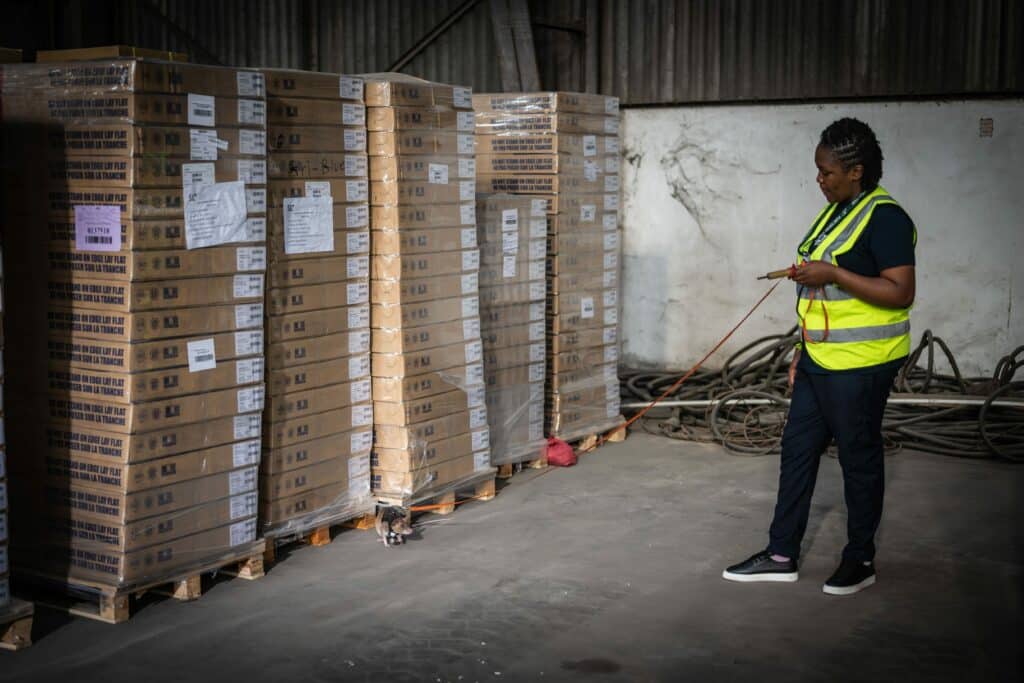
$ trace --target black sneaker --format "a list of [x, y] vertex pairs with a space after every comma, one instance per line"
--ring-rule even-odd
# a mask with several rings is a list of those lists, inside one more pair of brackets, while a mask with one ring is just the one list
[[843, 559], [840, 565], [834, 573], [826, 582], [823, 587], [823, 592], [832, 595], [852, 595], [874, 584], [876, 580], [875, 571], [872, 562], [865, 563], [860, 561]]
[[782, 562], [778, 562], [772, 559], [771, 553], [766, 550], [752, 556], [743, 562], [731, 566], [723, 571], [722, 577], [727, 580], [739, 582], [794, 582], [798, 580], [798, 569], [796, 561], [792, 559]]

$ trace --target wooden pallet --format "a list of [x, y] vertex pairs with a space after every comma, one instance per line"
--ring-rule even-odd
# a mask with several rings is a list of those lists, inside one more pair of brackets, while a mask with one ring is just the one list
[[548, 461], [546, 455], [539, 458], [529, 459], [517, 462], [506, 463], [498, 465], [497, 477], [503, 479], [511, 478], [516, 472], [526, 469], [533, 469], [538, 470], [548, 468]]
[[[579, 430], [556, 436], [572, 445], [577, 454], [586, 453], [593, 449], [603, 435], [619, 426], [625, 421], [620, 417], [596, 429], [592, 426]], [[627, 435], [627, 429], [622, 429], [613, 433], [604, 443], [618, 443], [624, 441]]]
[[22, 583], [32, 586], [38, 593], [36, 604], [77, 616], [112, 624], [123, 623], [131, 618], [133, 602], [148, 594], [167, 596], [180, 601], [191, 601], [199, 599], [203, 593], [202, 576], [209, 574], [220, 574], [246, 580], [255, 580], [264, 576], [263, 558], [266, 543], [261, 539], [243, 547], [236, 553], [177, 571], [171, 575], [157, 579], [118, 586], [112, 586], [93, 581], [71, 580], [42, 572], [20, 569], [15, 574]]
[[0, 649], [16, 651], [23, 649], [31, 645], [31, 637], [34, 609], [33, 603], [15, 598], [11, 598], [8, 604], [0, 609]]
[[332, 528], [343, 527], [365, 530], [374, 528], [375, 517], [372, 509], [365, 509], [354, 513], [350, 511], [326, 518], [318, 518], [314, 521], [298, 528], [290, 528], [285, 532], [271, 530], [265, 533], [267, 543], [264, 553], [264, 561], [267, 565], [277, 561], [278, 551], [281, 547], [292, 544], [301, 543], [315, 547], [326, 546], [332, 542]]
[[476, 473], [460, 480], [435, 487], [429, 487], [410, 496], [394, 495], [376, 493], [375, 496], [380, 504], [410, 508], [422, 505], [439, 506], [429, 511], [439, 515], [451, 514], [457, 506], [457, 493], [473, 489], [472, 499], [483, 501], [492, 500], [496, 495], [495, 477], [497, 472], [494, 467], [482, 472]]

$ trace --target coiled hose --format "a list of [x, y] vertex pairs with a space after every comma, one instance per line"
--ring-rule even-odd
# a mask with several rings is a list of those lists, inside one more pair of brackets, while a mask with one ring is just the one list
[[[882, 427], [889, 453], [904, 447], [931, 453], [969, 458], [997, 457], [1011, 462], [1024, 462], [1024, 381], [1013, 381], [1017, 371], [1024, 363], [1024, 345], [1000, 359], [991, 377], [964, 377], [948, 345], [928, 329], [893, 381], [898, 400], [888, 403]], [[763, 337], [749, 343], [727, 359], [720, 370], [701, 369], [665, 400], [678, 404], [668, 407], [656, 406], [640, 424], [644, 430], [689, 441], [722, 443], [731, 453], [754, 456], [779, 452], [788, 406], [788, 367], [799, 336], [796, 326], [785, 333]], [[628, 371], [621, 376], [622, 402], [653, 400], [680, 378], [680, 373]], [[927, 395], [932, 398], [953, 397], [977, 397], [971, 405], [935, 405], [924, 400], [907, 403], [904, 398]], [[943, 355], [950, 369], [949, 374], [936, 371], [936, 353]], [[1022, 399], [1019, 406], [1006, 405], [1007, 400]]]

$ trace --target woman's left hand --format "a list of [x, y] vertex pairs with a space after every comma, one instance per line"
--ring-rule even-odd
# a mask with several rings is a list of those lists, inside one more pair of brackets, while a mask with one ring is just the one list
[[810, 287], [820, 287], [834, 282], [837, 268], [832, 264], [822, 261], [811, 261], [802, 264], [796, 268], [795, 273], [791, 279], [802, 285]]

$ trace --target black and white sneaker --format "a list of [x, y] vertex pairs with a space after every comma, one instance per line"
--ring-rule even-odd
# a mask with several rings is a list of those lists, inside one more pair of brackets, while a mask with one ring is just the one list
[[843, 559], [840, 565], [823, 586], [823, 592], [832, 595], [852, 595], [874, 584], [876, 579], [873, 563]]
[[753, 555], [743, 562], [731, 566], [723, 571], [722, 577], [727, 580], [739, 582], [794, 582], [798, 580], [798, 571], [797, 562], [792, 559], [783, 562], [779, 562], [772, 559], [771, 553], [766, 550]]

